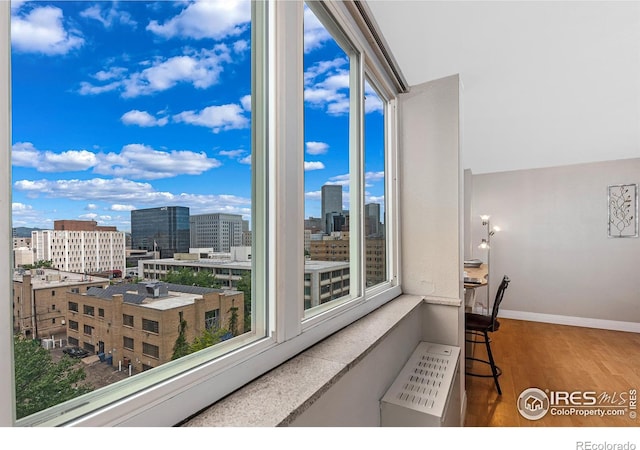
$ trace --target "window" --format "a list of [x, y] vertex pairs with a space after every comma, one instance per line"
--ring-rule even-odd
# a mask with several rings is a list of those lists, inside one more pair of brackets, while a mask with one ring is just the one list
[[84, 334], [87, 335], [91, 336], [93, 333], [93, 327], [89, 325], [84, 325]]
[[143, 354], [146, 356], [157, 358], [159, 357], [159, 347], [145, 342], [143, 342]]
[[214, 310], [208, 311], [205, 314], [205, 328], [208, 330], [217, 330], [220, 326], [219, 319], [220, 321], [220, 312], [219, 308]]
[[143, 318], [142, 321], [142, 329], [145, 331], [155, 333], [159, 333], [159, 322]]
[[105, 315], [105, 310], [103, 308], [99, 308], [98, 311], [98, 315], [99, 317], [103, 317], [104, 319]]
[[129, 327], [134, 327], [134, 317], [130, 315], [124, 314], [123, 315], [123, 325]]
[[79, 326], [78, 322], [73, 320], [69, 320], [69, 329], [77, 331]]
[[[312, 261], [350, 261], [351, 257], [349, 251], [335, 252], [336, 241], [346, 249], [350, 248], [350, 238], [357, 239], [358, 233], [351, 228], [351, 212], [350, 203], [352, 188], [350, 159], [352, 151], [351, 94], [351, 75], [354, 51], [345, 37], [336, 30], [329, 31], [313, 10], [305, 5], [304, 16], [304, 137], [305, 153], [304, 158], [305, 212], [305, 230], [313, 233], [308, 258]], [[322, 274], [322, 280], [329, 279], [330, 273]], [[311, 308], [318, 305], [311, 300]], [[327, 17], [321, 16], [326, 22]]]
[[89, 305], [83, 305], [83, 314], [91, 316], [94, 316], [94, 307]]
[[385, 217], [385, 129], [384, 103], [380, 96], [367, 80], [365, 84], [364, 139], [364, 164], [366, 189], [365, 194], [364, 227], [365, 245], [365, 261], [366, 287], [374, 286], [387, 281]]
[[[11, 50], [8, 32], [0, 26], [0, 48], [10, 50], [11, 64], [0, 60], [0, 67], [11, 67], [13, 81], [0, 69], [0, 138], [14, 156], [13, 177], [0, 178], [0, 197], [8, 193], [41, 215], [54, 210], [52, 203], [65, 202], [65, 211], [116, 206], [120, 222], [127, 222], [127, 209], [144, 203], [141, 199], [193, 199], [193, 213], [212, 213], [209, 208], [229, 209], [243, 217], [243, 239], [251, 243], [248, 276], [237, 281], [244, 298], [216, 308], [208, 297], [198, 319], [185, 312], [186, 330], [195, 330], [194, 323], [216, 323], [215, 309], [221, 326], [229, 324], [230, 309], [243, 307], [243, 315], [235, 318], [245, 332], [167, 364], [160, 363], [172, 350], [181, 333], [175, 309], [170, 312], [165, 326], [162, 308], [147, 309], [150, 296], [167, 307], [175, 298], [159, 289], [131, 295], [120, 311], [104, 308], [105, 318], [82, 344], [86, 349], [99, 340], [119, 359], [137, 351], [144, 356], [122, 390], [119, 383], [102, 388], [102, 395], [89, 394], [17, 420], [20, 425], [79, 425], [128, 424], [134, 416], [139, 423], [173, 425], [182, 419], [166, 403], [170, 398], [193, 407], [193, 413], [230, 393], [247, 376], [244, 361], [249, 361], [253, 378], [274, 367], [284, 350], [290, 357], [401, 293], [388, 266], [385, 280], [369, 289], [365, 287], [364, 213], [366, 196], [363, 142], [365, 91], [363, 74], [372, 55], [367, 48], [373, 40], [358, 42], [358, 22], [349, 20], [350, 10], [341, 2], [239, 2], [230, 22], [214, 20], [220, 8], [201, 12], [193, 2], [157, 2], [152, 9], [147, 2], [92, 2], [90, 15], [84, 2], [48, 2], [66, 33], [69, 52], [65, 56], [29, 51], [17, 45]], [[144, 237], [132, 246], [164, 256], [179, 251], [179, 241]], [[0, 1], [0, 21], [25, 20], [38, 3], [15, 2], [12, 8]], [[28, 156], [59, 159], [61, 172], [52, 172], [24, 166]], [[397, 89], [373, 71], [369, 81], [382, 98], [393, 98]], [[199, 21], [232, 24], [216, 36], [197, 34], [215, 27], [191, 28]], [[117, 332], [119, 325], [131, 336], [148, 341], [136, 347]], [[12, 362], [0, 361], [0, 377], [11, 379]], [[139, 325], [153, 337], [134, 328], [134, 317], [141, 321], [145, 311], [155, 319]], [[22, 218], [17, 208], [12, 217], [0, 217], [7, 229]], [[302, 41], [290, 38], [304, 25], [306, 38]], [[331, 276], [335, 271], [342, 271], [342, 291]], [[84, 161], [87, 166], [64, 167], [64, 161]], [[0, 337], [3, 352], [11, 347], [10, 337]], [[110, 145], [96, 142], [107, 130]], [[62, 264], [66, 255], [59, 247], [56, 262]], [[0, 316], [4, 329], [9, 329], [11, 319]], [[118, 412], [100, 407], [118, 402]], [[68, 336], [69, 345], [79, 345], [78, 337]], [[117, 26], [105, 27], [107, 13]], [[65, 129], [74, 135], [73, 141], [63, 139]], [[78, 312], [79, 304], [69, 301], [69, 310]], [[322, 190], [325, 185], [326, 200], [322, 216]], [[84, 262], [97, 269], [96, 257]], [[0, 400], [12, 398], [8, 395], [0, 388]], [[105, 343], [110, 335], [118, 336], [112, 344]], [[171, 225], [182, 225], [181, 214]], [[394, 218], [384, 217], [385, 229]], [[123, 201], [108, 197], [115, 191]], [[392, 136], [385, 135], [385, 142], [395, 142]], [[216, 236], [222, 243], [231, 237]], [[277, 22], [277, 32], [268, 27]]]
[[134, 339], [126, 336], [123, 336], [123, 347], [129, 350], [134, 350]]

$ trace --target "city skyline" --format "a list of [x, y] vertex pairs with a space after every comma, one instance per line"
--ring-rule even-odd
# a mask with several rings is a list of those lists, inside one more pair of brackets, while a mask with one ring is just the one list
[[[12, 141], [13, 227], [51, 228], [55, 219], [90, 220], [130, 232], [130, 210], [167, 206], [186, 206], [193, 214], [214, 213], [239, 214], [251, 220], [251, 38], [249, 1], [228, 1], [220, 2], [44, 2], [12, 1]], [[320, 216], [320, 187], [327, 184], [343, 184], [345, 209], [348, 209], [348, 127], [341, 126], [348, 120], [348, 57], [310, 11], [305, 9], [305, 216]], [[368, 84], [365, 89], [369, 145], [384, 146], [382, 103]], [[377, 161], [367, 160], [365, 203], [381, 203], [384, 209], [384, 156]]]

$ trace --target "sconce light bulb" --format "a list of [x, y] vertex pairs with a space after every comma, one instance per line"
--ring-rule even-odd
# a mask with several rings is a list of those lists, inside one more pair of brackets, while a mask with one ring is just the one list
[[485, 249], [489, 248], [489, 247], [488, 243], [486, 239], [482, 239], [482, 240], [478, 247], [481, 249]]
[[494, 226], [493, 229], [494, 232], [498, 232], [502, 230], [501, 229], [499, 226]]
[[481, 220], [485, 222], [489, 220], [490, 216], [488, 215], [482, 215], [480, 216]]

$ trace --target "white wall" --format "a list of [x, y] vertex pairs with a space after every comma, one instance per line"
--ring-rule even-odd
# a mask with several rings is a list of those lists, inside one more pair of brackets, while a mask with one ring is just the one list
[[447, 1], [375, 0], [367, 3], [409, 85], [414, 85], [456, 73], [460, 74], [465, 86], [465, 141], [463, 155], [463, 168], [471, 168], [475, 174], [512, 170], [536, 168], [637, 157], [640, 132], [640, 1]]
[[[607, 185], [640, 183], [640, 158], [623, 160], [537, 169], [474, 175], [471, 212], [473, 240], [479, 243], [482, 236], [479, 214], [491, 214], [491, 225], [498, 225], [503, 229], [491, 238], [490, 272], [492, 299], [501, 277], [506, 273], [512, 280], [502, 305], [505, 314], [521, 318], [598, 327], [640, 331], [640, 287], [638, 283], [640, 264], [640, 238], [609, 238], [607, 234]], [[474, 246], [474, 257], [485, 259], [486, 255]]]
[[459, 131], [459, 117], [460, 83], [458, 75], [454, 75], [413, 87], [408, 94], [401, 94], [399, 102], [400, 149], [398, 178], [400, 202], [400, 227], [402, 278], [403, 292], [418, 295], [430, 295], [453, 299], [461, 299], [461, 256], [462, 192], [462, 172], [460, 168]]

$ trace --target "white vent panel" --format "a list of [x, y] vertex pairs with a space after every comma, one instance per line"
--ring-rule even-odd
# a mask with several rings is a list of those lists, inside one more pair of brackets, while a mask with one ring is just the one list
[[458, 347], [444, 345], [425, 342], [421, 342], [416, 349], [382, 399], [382, 410], [381, 425], [386, 426], [403, 426], [437, 424], [441, 423], [445, 415], [447, 405], [456, 375], [460, 350]]

